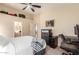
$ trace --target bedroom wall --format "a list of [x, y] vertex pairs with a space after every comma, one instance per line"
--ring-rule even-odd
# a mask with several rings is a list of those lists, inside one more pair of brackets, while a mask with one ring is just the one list
[[25, 19], [17, 17], [11, 16], [5, 14], [1, 14], [0, 12], [0, 35], [9, 37], [13, 37], [14, 35], [14, 22], [17, 21], [22, 22], [23, 27], [22, 32], [22, 36], [29, 35], [30, 35], [29, 28], [30, 30], [29, 25], [29, 23], [33, 21], [32, 15], [28, 14], [29, 13], [24, 13], [21, 11], [19, 11], [17, 10], [4, 5], [0, 5], [0, 10], [8, 11], [9, 12], [14, 13], [18, 13], [16, 14], [21, 13], [26, 15], [26, 18]]
[[[74, 36], [75, 34], [74, 34], [74, 26], [75, 26], [75, 24], [79, 24], [79, 4], [43, 4], [42, 9], [41, 9], [41, 13], [40, 14], [39, 17], [36, 18], [35, 16], [35, 19], [37, 19], [38, 22], [40, 27], [40, 29], [45, 27], [45, 22], [47, 20], [55, 19], [55, 25], [53, 30], [53, 33], [54, 35], [57, 35], [61, 33], [65, 34], [66, 35]], [[39, 31], [40, 34], [42, 33]], [[42, 37], [39, 35], [39, 37]], [[39, 20], [39, 21], [38, 20]], [[40, 22], [40, 23], [39, 22]]]

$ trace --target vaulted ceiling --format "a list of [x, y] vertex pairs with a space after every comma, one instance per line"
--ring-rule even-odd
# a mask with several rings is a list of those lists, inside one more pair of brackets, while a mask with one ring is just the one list
[[[30, 8], [23, 10], [22, 9], [27, 5], [25, 5], [18, 3], [6, 3], [2, 4], [10, 7], [13, 8], [14, 8], [18, 10], [20, 10], [26, 12], [33, 14], [39, 13], [41, 8], [37, 9], [39, 8], [34, 8], [35, 10], [35, 12], [32, 12]], [[34, 4], [37, 5], [41, 5], [39, 4]]]
[[33, 3], [31, 4], [37, 5], [41, 5], [41, 8], [37, 9], [39, 8], [34, 8], [35, 10], [35, 12], [32, 12], [30, 9], [22, 10], [26, 5], [23, 5], [19, 3], [4, 3], [2, 4], [16, 9], [19, 10], [33, 14], [39, 14], [43, 9], [43, 11], [47, 9], [52, 9], [53, 11], [53, 8], [60, 8], [65, 6], [69, 7], [67, 6], [75, 6], [79, 7], [79, 4], [77, 3], [72, 4], [68, 3], [70, 4], [66, 3]]

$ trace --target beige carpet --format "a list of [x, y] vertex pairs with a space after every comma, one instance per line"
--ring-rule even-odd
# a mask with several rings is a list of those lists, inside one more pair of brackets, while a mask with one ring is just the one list
[[54, 49], [48, 46], [46, 47], [46, 51], [45, 55], [62, 55], [63, 51], [64, 52], [66, 53], [67, 52], [62, 49], [58, 47]]

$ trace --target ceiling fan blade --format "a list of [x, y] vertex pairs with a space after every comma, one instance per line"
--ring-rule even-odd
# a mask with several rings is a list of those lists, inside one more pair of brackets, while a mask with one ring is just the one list
[[31, 4], [33, 3], [28, 3]]
[[30, 9], [34, 12], [36, 11], [32, 8]]
[[37, 5], [31, 5], [34, 7], [41, 8], [41, 6]]
[[27, 3], [21, 3], [19, 4], [27, 5]]
[[24, 10], [28, 7], [27, 6], [22, 9]]

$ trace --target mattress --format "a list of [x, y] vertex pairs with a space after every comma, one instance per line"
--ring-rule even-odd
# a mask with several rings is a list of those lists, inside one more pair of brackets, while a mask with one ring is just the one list
[[[24, 36], [20, 37], [14, 38], [9, 38], [8, 41], [8, 43], [3, 45], [6, 45], [1, 48], [3, 51], [3, 53], [1, 50], [1, 53], [6, 54], [21, 55], [33, 55], [33, 50], [31, 46], [31, 43], [34, 38], [35, 37], [29, 36]], [[46, 45], [46, 44], [42, 43], [44, 44], [44, 49]], [[41, 42], [43, 41], [41, 40], [37, 39]], [[4, 38], [4, 40], [5, 40], [5, 39]], [[6, 42], [7, 42], [7, 41], [6, 40]], [[2, 45], [1, 44], [1, 46], [2, 46]]]

